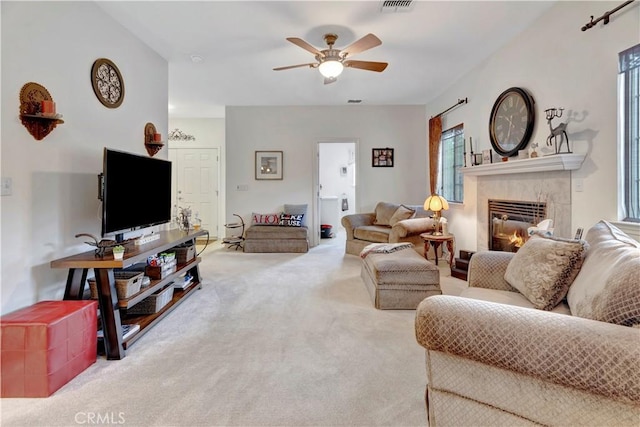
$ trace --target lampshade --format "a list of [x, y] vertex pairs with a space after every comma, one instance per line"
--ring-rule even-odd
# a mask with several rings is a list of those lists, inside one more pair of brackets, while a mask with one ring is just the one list
[[424, 209], [429, 210], [435, 212], [439, 212], [443, 210], [448, 210], [449, 206], [447, 200], [441, 196], [437, 195], [438, 194], [433, 194], [427, 198], [424, 204]]
[[319, 65], [319, 70], [322, 75], [327, 78], [334, 78], [340, 75], [344, 68], [342, 63], [337, 60], [333, 59], [327, 59]]

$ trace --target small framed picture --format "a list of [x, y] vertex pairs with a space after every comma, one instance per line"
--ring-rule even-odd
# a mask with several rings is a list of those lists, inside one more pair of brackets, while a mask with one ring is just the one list
[[373, 148], [372, 151], [372, 167], [394, 167], [394, 149], [390, 148]]
[[283, 151], [255, 151], [255, 180], [283, 180]]
[[484, 164], [488, 164], [492, 163], [492, 150], [490, 149], [486, 149], [482, 151], [482, 163]]
[[474, 165], [482, 165], [483, 163], [483, 154], [481, 153], [475, 153], [473, 154], [472, 163]]

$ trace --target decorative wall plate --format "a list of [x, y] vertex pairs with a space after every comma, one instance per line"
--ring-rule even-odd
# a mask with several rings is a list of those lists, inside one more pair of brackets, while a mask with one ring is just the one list
[[124, 82], [121, 74], [118, 68], [111, 60], [104, 58], [99, 58], [93, 63], [91, 74], [91, 79], [94, 92], [100, 102], [105, 106], [109, 108], [117, 108], [122, 104], [125, 92]]

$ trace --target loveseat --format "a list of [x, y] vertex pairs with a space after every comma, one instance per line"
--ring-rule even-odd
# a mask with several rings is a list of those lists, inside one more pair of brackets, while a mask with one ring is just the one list
[[346, 254], [358, 255], [368, 245], [372, 243], [389, 243], [412, 242], [416, 250], [422, 254], [425, 245], [419, 234], [435, 230], [435, 220], [430, 217], [430, 212], [424, 210], [422, 206], [405, 205], [380, 201], [376, 206], [374, 212], [346, 215], [340, 220], [346, 231], [346, 239], [345, 250]]
[[[517, 254], [501, 252], [478, 252], [472, 257], [469, 268], [469, 287], [459, 296], [444, 295], [428, 297], [417, 307], [415, 329], [417, 341], [426, 349], [427, 381], [427, 407], [430, 426], [532, 425], [607, 426], [640, 426], [640, 244], [609, 223], [601, 221], [588, 231], [585, 244], [576, 241], [568, 242], [576, 251], [563, 251], [553, 247], [560, 239], [538, 236], [527, 241]], [[554, 280], [548, 280], [559, 265], [560, 269]]]

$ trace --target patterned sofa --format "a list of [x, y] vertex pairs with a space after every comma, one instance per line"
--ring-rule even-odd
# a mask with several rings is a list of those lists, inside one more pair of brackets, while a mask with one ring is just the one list
[[435, 230], [435, 222], [430, 216], [429, 211], [425, 211], [422, 206], [404, 205], [385, 202], [379, 202], [376, 206], [374, 212], [346, 215], [340, 220], [346, 231], [346, 239], [345, 250], [346, 254], [358, 255], [368, 245], [372, 243], [390, 243], [411, 242], [419, 253], [424, 253], [424, 243], [419, 234]]
[[[570, 255], [554, 249], [555, 240], [541, 237], [527, 241], [517, 254], [498, 252], [480, 252], [471, 257], [468, 288], [459, 296], [432, 296], [423, 300], [417, 309], [415, 328], [417, 341], [425, 348], [428, 382], [426, 398], [430, 426], [505, 425], [640, 426], [640, 245], [611, 224], [601, 221], [589, 230], [586, 237], [585, 254], [574, 257], [572, 262], [565, 262]], [[554, 267], [563, 263], [559, 281], [545, 281]], [[533, 242], [544, 250], [537, 253], [525, 249]], [[531, 264], [525, 269], [511, 262], [528, 260]], [[544, 294], [550, 297], [545, 302], [535, 297]], [[546, 310], [532, 308], [545, 305]], [[559, 293], [552, 285], [562, 288]]]

